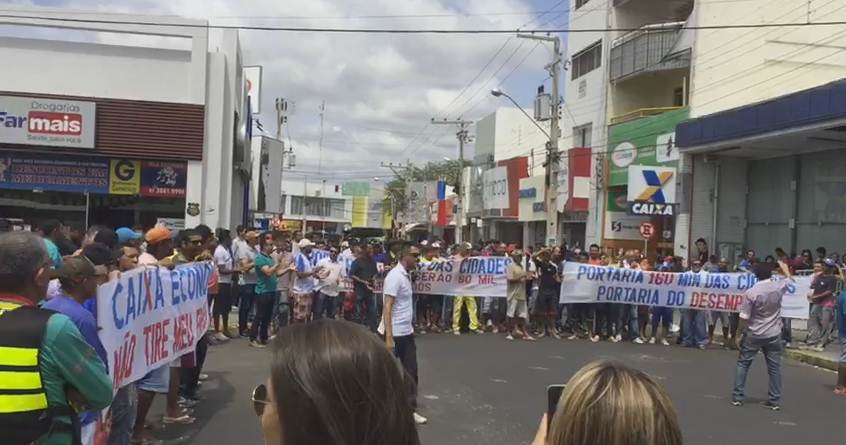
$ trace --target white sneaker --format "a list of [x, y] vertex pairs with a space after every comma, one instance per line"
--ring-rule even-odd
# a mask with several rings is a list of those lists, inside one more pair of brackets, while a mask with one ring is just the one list
[[573, 334], [566, 338], [569, 340], [573, 340], [577, 339], [577, 335], [575, 334]]
[[600, 337], [599, 335], [595, 335], [591, 337], [591, 342], [596, 343], [600, 341]]
[[413, 413], [414, 422], [419, 425], [426, 424], [429, 420], [425, 417], [424, 417], [416, 412]]
[[218, 333], [214, 334], [213, 338], [218, 341], [223, 342], [229, 341], [229, 338], [221, 332], [216, 332]]
[[609, 336], [609, 341], [613, 343], [618, 343], [620, 341], [618, 337], [619, 336], [611, 336], [610, 338]]
[[615, 338], [616, 342], [618, 342], [622, 341], [622, 336], [619, 334], [617, 334]]
[[638, 344], [644, 344], [644, 341], [639, 337], [638, 337], [633, 340], [633, 343]]
[[651, 345], [656, 343], [656, 341], [655, 337], [650, 337], [648, 341], [648, 345], [649, 344]]
[[670, 346], [670, 344], [665, 338], [661, 340], [661, 344], [665, 346]]
[[514, 337], [510, 334], [509, 334], [506, 336], [506, 340], [513, 341], [514, 339]]
[[452, 335], [459, 336], [461, 335], [460, 330], [456, 330], [452, 333], [454, 334]]

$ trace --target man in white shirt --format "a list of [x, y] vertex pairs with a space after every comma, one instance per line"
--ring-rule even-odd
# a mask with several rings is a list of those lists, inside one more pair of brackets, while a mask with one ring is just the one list
[[229, 248], [228, 232], [221, 232], [218, 234], [219, 242], [213, 254], [215, 263], [218, 269], [219, 277], [219, 292], [214, 304], [213, 311], [213, 321], [215, 334], [215, 338], [222, 341], [234, 337], [229, 331], [229, 315], [232, 305], [232, 275], [235, 268], [234, 260]]
[[385, 277], [383, 290], [384, 298], [383, 323], [381, 327], [384, 331], [386, 347], [399, 359], [408, 375], [413, 380], [413, 384], [409, 384], [409, 400], [414, 411], [414, 421], [418, 424], [425, 424], [428, 420], [416, 412], [417, 406], [417, 396], [418, 370], [413, 325], [413, 286], [408, 272], [415, 269], [420, 252], [415, 246], [405, 248], [400, 255], [398, 263]]
[[256, 247], [258, 244], [259, 233], [255, 231], [251, 231], [244, 234], [244, 246], [238, 247], [235, 259], [239, 267], [239, 295], [240, 299], [239, 304], [239, 334], [244, 337], [248, 336], [248, 323], [255, 295], [255, 287], [257, 278], [254, 266], [254, 262], [257, 255]]
[[315, 271], [311, 261], [311, 256], [314, 243], [307, 238], [303, 238], [298, 243], [299, 252], [295, 256], [296, 278], [294, 282], [292, 294], [293, 318], [293, 322], [307, 322], [312, 312], [312, 306], [313, 294], [316, 284], [314, 279]]
[[330, 247], [329, 252], [329, 257], [324, 258], [319, 261], [316, 266], [317, 270], [316, 275], [318, 279], [316, 299], [314, 306], [313, 317], [315, 320], [325, 317], [335, 320], [337, 309], [337, 299], [340, 289], [339, 289], [343, 264], [338, 259], [338, 248], [334, 247]]

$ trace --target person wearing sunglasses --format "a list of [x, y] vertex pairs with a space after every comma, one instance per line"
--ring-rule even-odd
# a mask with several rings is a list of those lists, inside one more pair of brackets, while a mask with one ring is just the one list
[[411, 381], [407, 386], [407, 391], [410, 404], [415, 411], [413, 415], [416, 424], [425, 424], [428, 420], [416, 412], [417, 404], [418, 369], [413, 324], [413, 286], [409, 273], [416, 271], [417, 261], [420, 253], [417, 247], [411, 246], [403, 249], [399, 256], [399, 262], [387, 275], [384, 281], [383, 290], [384, 300], [383, 319], [378, 329], [379, 334], [384, 335], [386, 347], [399, 359]]
[[296, 324], [283, 329], [272, 343], [271, 373], [265, 384], [258, 385], [254, 390], [251, 398], [255, 412], [259, 417], [266, 445], [340, 444], [347, 445], [416, 445], [420, 443], [413, 419], [411, 407], [406, 399], [401, 368], [383, 344], [364, 327], [347, 321], [323, 319], [307, 324]]

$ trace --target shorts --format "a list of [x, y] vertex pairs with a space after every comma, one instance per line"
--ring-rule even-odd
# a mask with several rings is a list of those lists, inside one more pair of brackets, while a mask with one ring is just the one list
[[217, 316], [221, 316], [230, 312], [232, 307], [232, 287], [231, 283], [219, 283], [219, 293], [214, 298], [213, 315]]
[[538, 294], [535, 306], [536, 313], [541, 314], [557, 314], [558, 304], [558, 296], [554, 290], [540, 290]]
[[306, 321], [312, 312], [312, 301], [313, 297], [311, 293], [292, 293], [291, 295], [293, 299], [293, 319], [297, 321]]
[[153, 370], [139, 380], [137, 382], [137, 389], [149, 392], [164, 394], [168, 392], [170, 377], [170, 365], [165, 365]]
[[524, 300], [513, 299], [509, 298], [508, 300], [507, 313], [508, 318], [519, 318], [528, 319], [528, 309], [527, 300], [523, 299]]

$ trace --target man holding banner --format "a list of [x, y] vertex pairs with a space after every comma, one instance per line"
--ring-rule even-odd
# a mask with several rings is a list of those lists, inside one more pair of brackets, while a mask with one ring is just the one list
[[781, 368], [783, 345], [781, 340], [782, 320], [782, 302], [792, 283], [789, 267], [783, 261], [779, 261], [780, 269], [786, 279], [773, 280], [771, 265], [764, 263], [755, 264], [753, 270], [758, 282], [744, 294], [740, 312], [740, 325], [738, 330], [743, 334], [737, 345], [740, 350], [736, 370], [734, 388], [732, 394], [732, 406], [741, 406], [745, 397], [745, 384], [749, 369], [758, 351], [762, 351], [766, 361], [769, 380], [768, 394], [769, 399], [761, 405], [776, 412], [780, 409], [781, 387]]

